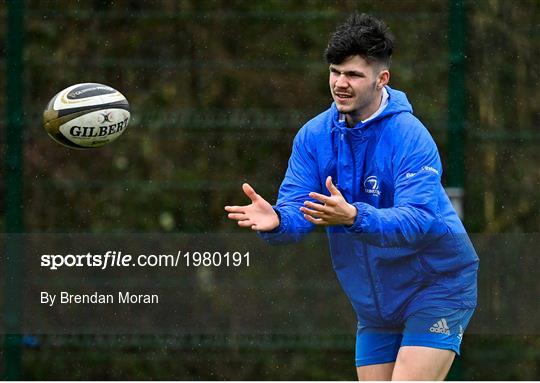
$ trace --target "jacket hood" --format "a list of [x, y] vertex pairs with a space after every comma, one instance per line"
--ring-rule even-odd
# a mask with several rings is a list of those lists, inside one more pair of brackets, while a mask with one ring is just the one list
[[[360, 128], [395, 114], [406, 112], [407, 113], [412, 113], [412, 107], [404, 92], [397, 90], [395, 90], [388, 86], [385, 86], [389, 96], [388, 99], [388, 104], [381, 114], [365, 123], [359, 122], [352, 129]], [[340, 115], [334, 101], [331, 106], [331, 111], [334, 122], [334, 126], [340, 128], [348, 128], [345, 121], [340, 121]]]

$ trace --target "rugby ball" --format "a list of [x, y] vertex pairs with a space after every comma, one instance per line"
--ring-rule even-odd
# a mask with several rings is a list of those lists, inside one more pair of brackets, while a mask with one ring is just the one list
[[123, 134], [129, 124], [130, 110], [128, 101], [121, 93], [109, 86], [96, 83], [81, 83], [69, 87], [59, 92], [49, 101], [43, 115], [45, 129], [49, 136], [59, 143], [67, 147], [77, 149], [88, 149], [100, 147], [113, 141]]

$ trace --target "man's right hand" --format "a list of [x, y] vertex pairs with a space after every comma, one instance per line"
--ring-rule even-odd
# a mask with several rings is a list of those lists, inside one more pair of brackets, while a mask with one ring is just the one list
[[242, 186], [243, 191], [251, 199], [251, 204], [242, 206], [225, 206], [225, 210], [229, 213], [228, 218], [238, 221], [238, 225], [242, 227], [249, 228], [256, 231], [270, 231], [278, 227], [280, 223], [278, 216], [270, 204], [258, 194], [255, 191], [249, 184], [245, 183]]

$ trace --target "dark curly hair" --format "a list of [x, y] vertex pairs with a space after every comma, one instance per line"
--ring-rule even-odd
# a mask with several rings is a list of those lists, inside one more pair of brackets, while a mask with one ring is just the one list
[[332, 34], [325, 52], [325, 58], [329, 64], [340, 64], [348, 57], [355, 55], [359, 55], [369, 63], [376, 62], [385, 65], [388, 69], [393, 50], [394, 38], [388, 26], [382, 21], [368, 14], [360, 14], [356, 12], [342, 24], [337, 27], [336, 31]]

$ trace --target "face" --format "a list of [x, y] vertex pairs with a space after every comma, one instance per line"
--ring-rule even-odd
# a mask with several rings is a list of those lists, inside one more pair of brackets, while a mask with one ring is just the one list
[[389, 71], [376, 63], [369, 63], [360, 56], [356, 55], [348, 58], [343, 62], [339, 64], [331, 64], [330, 69], [329, 82], [331, 93], [337, 108], [340, 113], [345, 114], [349, 123], [355, 123], [368, 117], [378, 109], [380, 103], [382, 88], [388, 83], [389, 77]]

